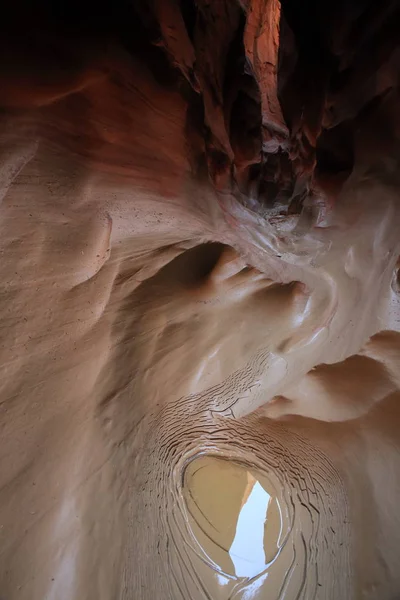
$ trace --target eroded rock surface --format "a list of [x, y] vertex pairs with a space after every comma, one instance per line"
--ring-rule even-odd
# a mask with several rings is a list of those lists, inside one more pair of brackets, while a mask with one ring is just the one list
[[398, 144], [399, 4], [391, 0], [320, 3], [310, 0], [155, 0], [115, 1], [103, 7], [90, 0], [84, 3], [15, 3], [1, 25], [0, 48], [0, 276], [1, 387], [0, 504], [0, 597], [9, 600], [261, 600], [272, 598], [396, 600], [400, 594], [400, 526], [397, 507], [400, 497], [400, 414], [399, 193]]

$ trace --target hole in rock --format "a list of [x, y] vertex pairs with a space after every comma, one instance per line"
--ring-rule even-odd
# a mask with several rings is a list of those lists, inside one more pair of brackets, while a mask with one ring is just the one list
[[252, 578], [263, 572], [276, 557], [282, 544], [283, 521], [282, 512], [274, 488], [265, 475], [236, 462], [211, 456], [203, 456], [192, 461], [185, 470], [183, 491], [186, 502], [189, 528], [206, 559], [214, 569], [226, 575], [241, 578]]

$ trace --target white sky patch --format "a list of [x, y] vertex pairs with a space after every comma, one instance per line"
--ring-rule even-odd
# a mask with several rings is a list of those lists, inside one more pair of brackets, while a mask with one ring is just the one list
[[264, 536], [264, 531], [268, 508], [271, 497], [258, 482], [256, 482], [246, 502], [242, 508], [237, 523], [235, 537], [231, 546], [229, 553], [235, 568], [236, 575], [239, 577], [253, 577], [261, 572], [265, 567]]

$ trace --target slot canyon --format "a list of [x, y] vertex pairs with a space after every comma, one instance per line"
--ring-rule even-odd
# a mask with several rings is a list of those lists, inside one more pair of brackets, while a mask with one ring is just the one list
[[0, 432], [0, 600], [400, 600], [400, 3], [396, 0], [186, 0], [17, 0], [4, 6], [0, 40]]

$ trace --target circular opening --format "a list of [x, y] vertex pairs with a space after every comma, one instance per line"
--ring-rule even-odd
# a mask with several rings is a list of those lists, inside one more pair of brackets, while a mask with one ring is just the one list
[[183, 492], [186, 504], [189, 525], [192, 535], [213, 568], [230, 576], [250, 578], [260, 574], [276, 556], [282, 542], [282, 512], [273, 486], [264, 475], [241, 464], [212, 456], [204, 456], [194, 460], [187, 466], [184, 477]]

